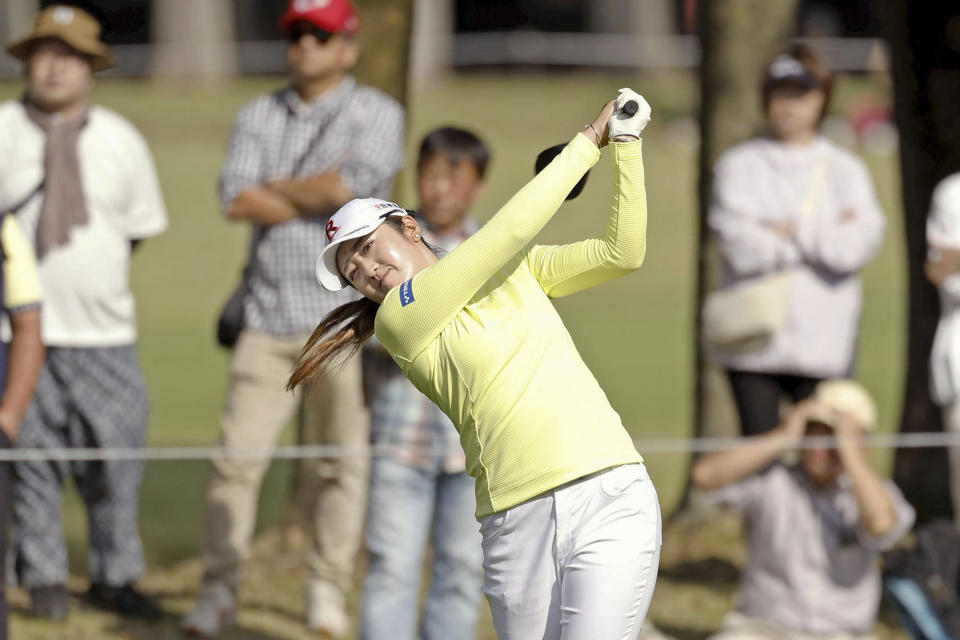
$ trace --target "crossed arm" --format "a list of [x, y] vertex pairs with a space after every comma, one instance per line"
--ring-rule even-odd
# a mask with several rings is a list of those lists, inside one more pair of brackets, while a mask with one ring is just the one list
[[232, 200], [226, 212], [227, 217], [232, 220], [246, 221], [264, 225], [277, 224], [301, 217], [328, 216], [355, 196], [338, 173], [332, 171], [304, 178], [279, 180], [245, 189]]
[[277, 224], [300, 218], [329, 216], [351, 199], [372, 194], [390, 181], [403, 162], [404, 114], [398, 104], [376, 100], [349, 114], [353, 126], [349, 149], [332, 168], [318, 174], [277, 177], [270, 169], [268, 159], [274, 155], [276, 140], [263, 130], [255, 108], [248, 108], [239, 113], [234, 124], [221, 174], [220, 193], [223, 212], [228, 219], [264, 225]]
[[828, 167], [830, 182], [844, 181], [844, 206], [828, 215], [808, 215], [802, 220], [768, 220], [756, 188], [756, 158], [740, 154], [722, 157], [715, 168], [716, 177], [708, 221], [717, 238], [726, 263], [737, 276], [752, 276], [791, 267], [804, 262], [842, 276], [853, 274], [869, 262], [879, 249], [882, 242], [885, 224], [869, 175], [863, 166], [856, 164]]

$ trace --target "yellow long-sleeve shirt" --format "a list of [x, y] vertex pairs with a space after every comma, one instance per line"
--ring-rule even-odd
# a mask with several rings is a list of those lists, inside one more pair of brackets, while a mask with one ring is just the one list
[[604, 237], [561, 246], [527, 246], [564, 201], [564, 197], [600, 156], [599, 150], [583, 135], [577, 135], [548, 167], [516, 194], [484, 227], [437, 263], [388, 293], [376, 317], [375, 334], [410, 380], [454, 421], [466, 455], [468, 473], [476, 479], [477, 517], [504, 510], [579, 477], [616, 465], [641, 461], [619, 417], [582, 359], [549, 298], [571, 294], [638, 269], [645, 255], [646, 209], [641, 141], [612, 144], [615, 178], [612, 211]]

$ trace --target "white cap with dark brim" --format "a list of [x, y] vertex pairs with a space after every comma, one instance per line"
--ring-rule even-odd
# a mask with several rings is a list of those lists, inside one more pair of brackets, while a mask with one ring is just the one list
[[768, 68], [766, 82], [771, 85], [788, 84], [797, 85], [809, 90], [819, 88], [819, 84], [815, 77], [809, 72], [797, 58], [787, 54], [782, 54], [773, 60]]
[[319, 283], [327, 290], [338, 291], [350, 285], [340, 274], [336, 259], [338, 246], [343, 242], [368, 235], [378, 228], [388, 217], [409, 215], [407, 211], [395, 203], [375, 198], [353, 199], [339, 209], [328, 221], [325, 228], [326, 244], [316, 263], [316, 273]]

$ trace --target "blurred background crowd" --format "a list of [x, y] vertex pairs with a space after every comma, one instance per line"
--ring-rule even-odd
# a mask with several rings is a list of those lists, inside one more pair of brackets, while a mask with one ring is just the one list
[[[2, 294], [5, 311], [0, 448], [22, 458], [0, 464], [0, 505], [11, 638], [277, 638], [494, 638], [481, 592], [480, 547], [473, 488], [453, 424], [410, 385], [377, 342], [297, 396], [283, 387], [303, 344], [321, 318], [354, 294], [321, 290], [313, 271], [330, 214], [353, 197], [389, 198], [417, 212], [433, 246], [451, 252], [532, 176], [539, 151], [570, 139], [618, 87], [632, 86], [651, 103], [654, 117], [644, 136], [650, 247], [641, 273], [556, 303], [566, 324], [645, 458], [668, 516], [659, 579], [644, 638], [960, 638], [960, 539], [952, 522], [960, 505], [960, 375], [960, 177], [960, 9], [894, 0], [496, 0], [96, 0], [69, 2], [6, 0], [0, 7], [0, 175]], [[598, 235], [604, 222], [611, 170], [601, 163], [543, 233], [545, 243]], [[867, 446], [885, 435], [940, 436], [938, 447]], [[275, 446], [330, 446], [330, 455], [272, 459]], [[94, 453], [186, 446], [162, 461]], [[189, 447], [223, 446], [212, 461]]]

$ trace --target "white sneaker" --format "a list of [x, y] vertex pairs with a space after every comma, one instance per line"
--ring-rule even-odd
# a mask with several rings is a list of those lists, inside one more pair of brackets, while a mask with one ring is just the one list
[[335, 586], [329, 583], [320, 581], [314, 581], [306, 585], [305, 590], [307, 617], [307, 627], [312, 631], [321, 633], [330, 638], [338, 639], [345, 637], [349, 630], [350, 623], [346, 613], [344, 597], [341, 591]]
[[223, 583], [213, 582], [204, 585], [198, 597], [193, 611], [184, 617], [181, 622], [181, 627], [187, 634], [209, 638], [215, 636], [225, 627], [231, 626], [234, 622], [236, 613], [236, 599], [232, 590]]

